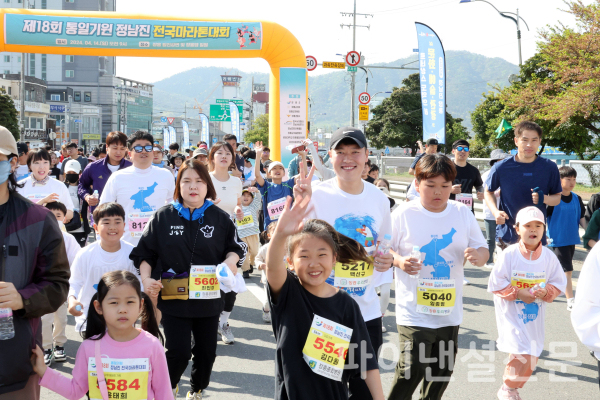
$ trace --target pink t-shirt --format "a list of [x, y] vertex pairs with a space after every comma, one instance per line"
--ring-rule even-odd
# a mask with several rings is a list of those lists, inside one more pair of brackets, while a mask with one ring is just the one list
[[[134, 339], [127, 342], [118, 342], [114, 340], [107, 334], [101, 339], [100, 346], [103, 364], [110, 359], [111, 365], [127, 365], [134, 360], [137, 365], [147, 363], [148, 367], [147, 378], [147, 399], [173, 400], [173, 397], [164, 349], [159, 340], [146, 331], [140, 330], [140, 334]], [[89, 391], [90, 364], [96, 365], [93, 361], [95, 357], [95, 340], [84, 340], [77, 353], [71, 379], [52, 369], [48, 368], [40, 381], [40, 385], [49, 389], [68, 399], [80, 399]], [[106, 374], [108, 369], [104, 367], [105, 376], [107, 380], [107, 385], [110, 393], [112, 385], [108, 385], [109, 378]], [[136, 389], [136, 384], [125, 380], [130, 388]], [[113, 390], [119, 390], [124, 391], [123, 387], [117, 389], [117, 382], [115, 382]], [[135, 378], [143, 376], [136, 372]]]

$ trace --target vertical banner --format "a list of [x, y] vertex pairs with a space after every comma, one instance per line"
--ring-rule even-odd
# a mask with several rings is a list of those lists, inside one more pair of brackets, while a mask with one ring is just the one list
[[446, 105], [446, 71], [445, 54], [441, 41], [435, 32], [428, 26], [417, 22], [416, 24], [418, 39], [420, 71], [420, 79], [423, 125], [423, 142], [430, 138], [436, 138], [440, 144], [445, 144], [446, 115], [445, 117]]
[[170, 134], [169, 137], [170, 140], [167, 146], [169, 145], [177, 142], [176, 136], [176, 132], [174, 128], [175, 127], [169, 126], [168, 129]]
[[301, 144], [301, 141], [307, 137], [306, 130], [307, 126], [306, 121], [306, 101], [307, 97], [306, 72], [306, 68], [297, 68], [280, 68], [280, 141], [281, 161], [286, 167], [293, 157], [291, 149]]
[[232, 134], [236, 136], [238, 143], [240, 140], [240, 115], [239, 110], [237, 104], [232, 101], [229, 101], [229, 103], [231, 122]]
[[201, 128], [201, 141], [203, 141], [209, 145], [209, 119], [205, 114], [201, 113], [200, 112]]
[[163, 147], [164, 149], [168, 148], [169, 142], [169, 132], [167, 128], [165, 127], [162, 128], [163, 140]]
[[188, 148], [191, 147], [190, 141], [189, 138], [189, 128], [188, 123], [184, 120], [182, 120], [183, 136], [183, 146], [184, 148]]

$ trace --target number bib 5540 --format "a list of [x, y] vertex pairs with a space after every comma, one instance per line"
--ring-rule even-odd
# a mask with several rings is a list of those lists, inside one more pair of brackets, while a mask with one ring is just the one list
[[[102, 365], [108, 391], [108, 399], [146, 400], [148, 396], [149, 358], [121, 359], [102, 358]], [[89, 395], [91, 400], [102, 400], [102, 396], [98, 384], [95, 359], [94, 357], [89, 357], [88, 364], [88, 373]]]
[[193, 265], [191, 268], [189, 280], [189, 299], [211, 299], [220, 298], [220, 285], [216, 275], [216, 266], [209, 266]]
[[512, 271], [511, 278], [511, 286], [517, 287], [519, 289], [528, 289], [534, 287], [536, 283], [541, 283], [546, 281], [546, 276], [545, 272], [534, 272], [516, 271]]
[[369, 285], [373, 275], [373, 265], [362, 261], [355, 261], [348, 263], [336, 263], [334, 269], [335, 273], [334, 282], [334, 286], [346, 288], [363, 288]]
[[353, 330], [347, 327], [319, 316], [315, 314], [303, 351], [303, 357], [311, 369], [315, 373], [336, 381], [341, 381], [350, 341]]
[[144, 229], [150, 219], [154, 213], [154, 211], [150, 212], [145, 212], [129, 213], [127, 217], [128, 226], [131, 237], [141, 237]]
[[417, 312], [430, 315], [439, 316], [447, 316], [452, 313], [455, 303], [456, 294], [455, 279], [449, 279], [437, 280], [433, 279], [419, 279], [417, 286]]

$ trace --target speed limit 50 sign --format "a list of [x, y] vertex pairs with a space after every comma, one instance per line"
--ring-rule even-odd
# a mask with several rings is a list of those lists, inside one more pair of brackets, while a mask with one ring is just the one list
[[358, 99], [361, 104], [369, 104], [371, 97], [367, 92], [364, 92], [360, 94]]
[[315, 57], [311, 56], [306, 56], [306, 61], [307, 67], [306, 67], [308, 71], [312, 71], [316, 69], [317, 65], [317, 61]]

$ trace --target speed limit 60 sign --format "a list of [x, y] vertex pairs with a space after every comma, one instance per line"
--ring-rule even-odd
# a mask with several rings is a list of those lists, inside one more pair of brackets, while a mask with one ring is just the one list
[[308, 71], [312, 71], [316, 69], [317, 65], [317, 61], [315, 57], [311, 56], [306, 56], [306, 61], [307, 67], [306, 67]]
[[364, 92], [359, 95], [359, 102], [362, 104], [369, 104], [371, 97], [367, 92]]

